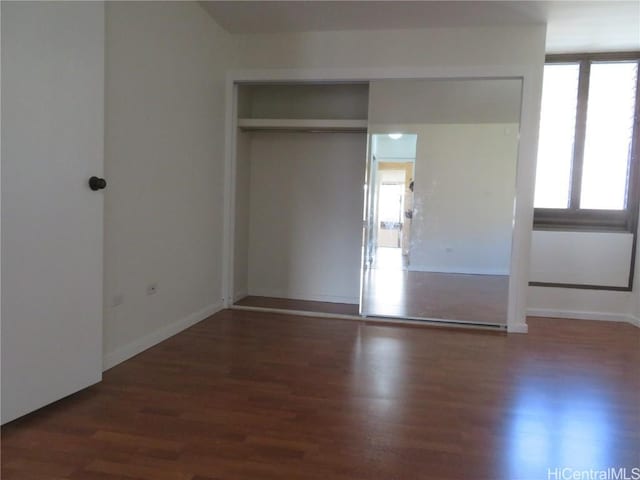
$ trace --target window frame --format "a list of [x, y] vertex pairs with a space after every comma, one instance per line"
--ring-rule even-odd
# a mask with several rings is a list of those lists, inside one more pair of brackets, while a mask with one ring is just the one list
[[[640, 187], [638, 183], [640, 142], [640, 51], [628, 52], [567, 54], [551, 54], [546, 56], [544, 64], [579, 64], [579, 71], [573, 155], [571, 163], [571, 174], [569, 208], [564, 209], [550, 208], [534, 208], [534, 218], [533, 229], [538, 230], [616, 231], [636, 233], [638, 222], [639, 192]], [[630, 158], [626, 200], [626, 209], [620, 210], [579, 209], [580, 200], [586, 131], [588, 98], [591, 63], [596, 62], [627, 62], [634, 61], [638, 66]]]

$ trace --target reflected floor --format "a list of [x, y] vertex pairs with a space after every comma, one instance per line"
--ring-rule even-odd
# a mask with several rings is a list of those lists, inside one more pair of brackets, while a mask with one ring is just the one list
[[369, 316], [388, 316], [450, 319], [484, 323], [506, 323], [508, 299], [508, 275], [477, 275], [407, 271], [406, 266], [406, 257], [402, 256], [400, 249], [390, 248], [379, 248], [372, 268], [366, 271], [364, 281], [363, 310]]
[[[508, 299], [508, 276], [496, 275], [474, 275], [407, 271], [406, 266], [406, 258], [398, 248], [379, 248], [373, 268], [366, 272], [364, 281], [363, 310], [369, 316], [445, 319], [483, 323], [506, 324]], [[347, 315], [359, 315], [358, 304], [339, 303], [259, 296], [247, 296], [236, 302], [237, 306], [254, 307]]]

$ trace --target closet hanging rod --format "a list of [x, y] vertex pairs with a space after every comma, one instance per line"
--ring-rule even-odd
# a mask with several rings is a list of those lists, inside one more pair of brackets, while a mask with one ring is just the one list
[[368, 124], [367, 120], [339, 119], [288, 119], [238, 118], [238, 127], [245, 130], [294, 130], [298, 131], [337, 132], [351, 131], [354, 132], [366, 132]]

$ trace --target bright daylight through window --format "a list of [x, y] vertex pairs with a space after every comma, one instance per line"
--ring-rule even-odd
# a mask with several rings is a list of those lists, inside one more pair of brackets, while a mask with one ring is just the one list
[[601, 228], [630, 230], [635, 228], [637, 217], [636, 168], [638, 149], [636, 145], [638, 134], [638, 74], [640, 54], [611, 55], [553, 56], [548, 59], [544, 72], [535, 193], [535, 227]]

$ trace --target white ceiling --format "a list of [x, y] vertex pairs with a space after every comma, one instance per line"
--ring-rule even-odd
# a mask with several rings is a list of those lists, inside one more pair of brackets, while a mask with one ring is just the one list
[[585, 51], [640, 50], [640, 0], [619, 1], [615, 0], [588, 1], [574, 0], [534, 1], [404, 1], [400, 0], [378, 1], [333, 1], [317, 0], [295, 1], [209, 1], [201, 2], [204, 7], [223, 28], [232, 33], [265, 33], [344, 30], [406, 29], [436, 27], [489, 26], [543, 24], [547, 23], [547, 49], [548, 53]]

